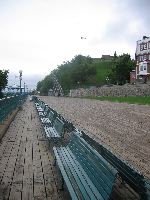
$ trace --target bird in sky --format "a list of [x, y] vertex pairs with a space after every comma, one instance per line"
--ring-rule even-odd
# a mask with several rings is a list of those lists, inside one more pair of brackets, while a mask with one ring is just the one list
[[81, 39], [86, 39], [86, 37], [81, 37]]

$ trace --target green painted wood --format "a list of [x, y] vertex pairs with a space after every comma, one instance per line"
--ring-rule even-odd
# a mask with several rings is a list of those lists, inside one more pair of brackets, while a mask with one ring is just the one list
[[66, 173], [69, 172], [65, 170], [67, 169], [65, 169], [61, 160], [61, 157], [58, 152], [57, 148], [53, 147], [53, 149], [55, 156], [57, 160], [58, 165], [61, 171], [63, 177], [67, 186], [68, 186], [68, 189], [70, 193], [73, 200], [78, 200], [78, 197], [73, 187], [72, 186], [72, 185], [69, 174]]
[[[83, 182], [85, 181], [80, 178], [82, 178], [81, 173], [79, 176], [75, 169], [73, 165], [73, 160], [68, 158], [68, 157], [63, 150], [62, 152], [60, 147], [59, 151], [59, 154], [61, 158], [61, 160], [63, 164], [63, 165], [69, 174], [71, 178], [71, 182], [73, 183], [75, 189], [76, 188], [80, 188], [77, 190], [81, 190], [82, 192], [83, 199], [91, 200], [89, 199], [91, 199], [88, 194], [88, 193], [85, 188], [83, 184], [82, 185], [82, 180]], [[79, 191], [78, 193], [78, 197], [80, 195]]]
[[[95, 160], [95, 155], [93, 154], [90, 155], [90, 152], [85, 151], [86, 149], [85, 147], [81, 146], [81, 144], [77, 146], [77, 142], [76, 144], [77, 149], [73, 149], [72, 147], [76, 145], [73, 145], [72, 144], [71, 149], [75, 156], [76, 155], [77, 160], [81, 163], [84, 169], [89, 176], [91, 180], [95, 181], [95, 183], [98, 189], [101, 185], [102, 186], [105, 193], [105, 190], [108, 194], [112, 189], [112, 182], [114, 182], [115, 176], [114, 176], [112, 180], [112, 175], [110, 176], [109, 177], [110, 173], [108, 173], [107, 168], [109, 168], [109, 163], [105, 163], [105, 166], [102, 159], [101, 161], [97, 156]], [[98, 177], [101, 177], [96, 181], [94, 180]], [[74, 137], [73, 143], [76, 142]]]
[[60, 135], [62, 138], [64, 135], [64, 125], [63, 121], [61, 121], [57, 116], [54, 122], [53, 126], [55, 129]]
[[26, 99], [27, 95], [15, 95], [17, 96], [7, 97], [0, 100], [0, 123], [1, 123], [6, 119], [8, 115], [10, 115], [13, 111], [14, 110], [18, 107], [23, 104]]
[[122, 178], [125, 181], [139, 194], [142, 200], [146, 200], [148, 199], [147, 195], [147, 189], [145, 186], [145, 181], [146, 183], [144, 176], [131, 166], [124, 160], [121, 159], [116, 156], [106, 147], [98, 143], [84, 133], [81, 134], [83, 134], [83, 138], [91, 145], [95, 147], [106, 160], [113, 166], [117, 169], [119, 174]]
[[71, 181], [68, 186], [66, 182], [67, 187], [70, 187], [70, 183], [71, 184], [74, 190], [78, 192], [78, 196], [83, 196], [78, 199], [90, 199], [95, 200], [93, 199], [105, 200], [109, 199], [110, 193], [111, 195], [112, 188], [116, 178], [117, 172], [103, 157], [99, 155], [97, 151], [96, 151], [82, 138], [81, 138], [79, 134], [73, 133], [71, 137], [71, 139], [67, 147], [54, 147], [54, 155], [57, 149], [57, 155], [56, 160], [58, 156], [59, 157], [59, 161], [63, 167], [63, 170], [67, 171], [67, 176], [68, 176], [70, 181]]
[[77, 175], [79, 176], [77, 177], [80, 177], [82, 183], [88, 193], [90, 197], [90, 199], [101, 199], [103, 200], [103, 197], [102, 196], [97, 189], [93, 183], [90, 179], [86, 172], [85, 172], [83, 168], [77, 160], [75, 156], [71, 153], [73, 152], [68, 148], [63, 147], [61, 148], [63, 153], [65, 153], [67, 159], [71, 161], [70, 164], [71, 162], [71, 168], [75, 168], [73, 169], [75, 170]]

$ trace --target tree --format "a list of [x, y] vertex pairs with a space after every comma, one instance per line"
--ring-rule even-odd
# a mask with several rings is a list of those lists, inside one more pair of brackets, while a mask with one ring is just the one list
[[111, 71], [109, 75], [110, 82], [114, 84], [117, 84], [122, 85], [126, 83], [127, 81], [129, 82], [130, 77], [130, 73], [134, 68], [135, 70], [135, 63], [131, 58], [129, 54], [124, 54], [122, 55], [121, 55], [117, 57], [115, 57], [115, 59], [112, 65], [113, 65]]
[[96, 69], [92, 66], [93, 60], [92, 58], [88, 56], [76, 55], [71, 61], [63, 62], [63, 64], [59, 65], [55, 73], [63, 89], [63, 90], [68, 91], [68, 90], [76, 87], [78, 82], [83, 85], [87, 84], [90, 78], [96, 74]]
[[0, 98], [3, 97], [2, 90], [5, 89], [6, 86], [8, 82], [8, 75], [9, 71], [7, 70], [0, 70]]
[[47, 95], [49, 90], [49, 89], [53, 87], [53, 82], [51, 77], [50, 76], [49, 74], [48, 76], [46, 76], [43, 80], [38, 82], [37, 85], [37, 91], [39, 91], [41, 95]]

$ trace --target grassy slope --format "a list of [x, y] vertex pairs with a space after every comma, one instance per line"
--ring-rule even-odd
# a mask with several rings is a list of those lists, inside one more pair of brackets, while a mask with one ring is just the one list
[[118, 102], [122, 103], [125, 102], [131, 104], [139, 104], [143, 105], [147, 104], [150, 105], [150, 97], [96, 97], [92, 96], [94, 97], [90, 96], [92, 97], [84, 97], [90, 99], [94, 99], [104, 101]]
[[109, 71], [110, 73], [111, 65], [112, 65], [110, 61], [99, 61], [99, 62], [92, 64], [92, 67], [96, 69], [96, 75], [92, 76], [89, 76], [89, 78], [87, 82], [83, 85], [79, 85], [84, 88], [85, 86], [85, 88], [90, 86], [93, 85], [106, 84], [106, 76], [107, 78]]
[[96, 82], [99, 83], [105, 83], [106, 81], [106, 76], [107, 78], [109, 71], [110, 73], [111, 63], [112, 62], [106, 61], [101, 61], [100, 63], [96, 63], [95, 66], [97, 73], [95, 79], [96, 77]]

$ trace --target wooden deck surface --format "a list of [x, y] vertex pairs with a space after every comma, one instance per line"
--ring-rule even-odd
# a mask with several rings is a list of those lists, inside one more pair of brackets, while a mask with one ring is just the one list
[[64, 194], [58, 188], [57, 178], [55, 172], [56, 170], [53, 165], [53, 158], [48, 146], [48, 143], [44, 137], [42, 127], [35, 109], [33, 102], [29, 102], [28, 99], [21, 111], [19, 111], [15, 119], [11, 124], [8, 130], [2, 140], [0, 144], [0, 200], [4, 199], [15, 200], [24, 200], [39, 199], [43, 200], [48, 199], [64, 199]]

